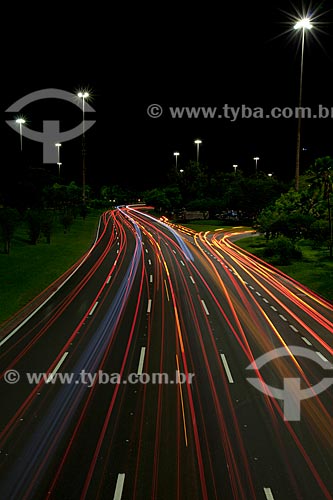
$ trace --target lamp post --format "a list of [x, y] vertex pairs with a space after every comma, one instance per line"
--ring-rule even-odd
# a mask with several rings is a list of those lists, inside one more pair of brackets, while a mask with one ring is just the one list
[[234, 171], [235, 175], [238, 167], [238, 166], [239, 165], [235, 164], [233, 165]]
[[83, 115], [82, 128], [83, 126], [82, 135], [82, 197], [83, 205], [87, 204], [86, 203], [86, 171], [85, 158], [86, 154], [85, 143], [85, 122], [84, 118], [85, 108], [85, 99], [89, 98], [89, 93], [87, 92], [80, 92], [77, 94], [79, 98], [82, 98], [82, 107]]
[[199, 149], [201, 143], [202, 145], [202, 141], [200, 139], [196, 139], [194, 142], [197, 146], [197, 163], [199, 163]]
[[19, 124], [20, 138], [20, 148], [22, 152], [22, 125], [27, 121], [23, 118], [18, 118], [17, 120], [16, 118], [16, 123]]
[[55, 147], [57, 147], [57, 163], [59, 170], [59, 177], [60, 175], [60, 169], [61, 165], [60, 160], [60, 151], [61, 143], [57, 143], [56, 142]]
[[60, 162], [57, 163], [58, 167], [58, 171], [60, 177], [60, 172], [62, 163]]
[[257, 157], [254, 157], [253, 160], [255, 160], [255, 171], [257, 175], [257, 170], [258, 172], [257, 168], [258, 160], [261, 158]]
[[305, 30], [311, 30], [313, 26], [310, 18], [306, 17], [299, 20], [294, 26], [294, 30], [301, 30], [301, 38], [302, 36], [301, 45], [301, 62], [300, 75], [299, 98], [299, 102], [298, 123], [297, 132], [296, 155], [295, 182], [295, 188], [297, 192], [299, 189], [300, 161], [301, 141], [301, 121], [302, 117], [301, 108], [302, 104], [303, 82], [304, 54], [305, 36]]
[[177, 166], [178, 156], [181, 154], [178, 152], [174, 152], [173, 154], [175, 157], [176, 170], [177, 170]]

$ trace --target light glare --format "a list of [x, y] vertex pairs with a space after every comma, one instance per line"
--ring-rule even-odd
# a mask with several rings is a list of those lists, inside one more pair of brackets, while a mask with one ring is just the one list
[[299, 29], [309, 29], [309, 30], [313, 28], [313, 25], [310, 18], [304, 18], [300, 20], [295, 24], [294, 29], [298, 30]]

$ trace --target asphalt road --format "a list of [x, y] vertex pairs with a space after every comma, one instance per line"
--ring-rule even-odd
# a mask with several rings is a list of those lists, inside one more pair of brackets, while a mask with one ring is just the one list
[[[333, 499], [333, 305], [235, 246], [229, 233], [196, 233], [153, 218], [133, 208], [125, 207], [103, 215], [95, 243], [78, 267], [56, 293], [25, 322], [0, 341], [1, 389], [0, 438], [1, 479], [0, 500], [41, 499], [154, 499], [158, 500], [235, 499]], [[275, 388], [281, 391], [272, 398]]]

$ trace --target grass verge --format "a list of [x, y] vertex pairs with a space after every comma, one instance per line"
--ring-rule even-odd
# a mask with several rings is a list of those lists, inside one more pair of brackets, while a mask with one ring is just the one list
[[51, 239], [51, 244], [47, 244], [44, 239], [36, 245], [30, 245], [27, 241], [27, 234], [26, 227], [22, 224], [15, 234], [11, 246], [10, 255], [0, 253], [0, 325], [33, 299], [78, 260], [90, 247], [94, 239], [101, 211], [91, 211], [85, 219], [76, 219], [68, 232], [65, 234], [60, 224], [56, 223]]
[[279, 269], [289, 276], [295, 279], [328, 300], [333, 301], [333, 260], [329, 259], [327, 249], [313, 249], [308, 241], [300, 241], [297, 245], [302, 252], [303, 256], [302, 260], [294, 262], [288, 265], [278, 265], [270, 259], [263, 257], [265, 246], [265, 239], [261, 236], [257, 236], [242, 239], [235, 242], [237, 245], [261, 258]]

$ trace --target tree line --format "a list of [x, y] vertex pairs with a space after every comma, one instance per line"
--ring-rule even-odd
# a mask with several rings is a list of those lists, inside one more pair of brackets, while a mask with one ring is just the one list
[[105, 209], [119, 205], [141, 201], [153, 206], [158, 212], [176, 218], [181, 216], [183, 210], [193, 210], [208, 213], [209, 218], [237, 218], [238, 222], [253, 225], [264, 235], [271, 246], [283, 244], [296, 253], [296, 242], [302, 238], [309, 238], [315, 245], [327, 245], [332, 258], [332, 182], [333, 160], [330, 156], [317, 159], [311, 167], [300, 177], [300, 187], [297, 191], [290, 185], [260, 171], [251, 176], [247, 176], [239, 169], [234, 172], [219, 171], [211, 173], [207, 167], [198, 162], [191, 161], [180, 170], [171, 167], [164, 185], [145, 191], [130, 190], [118, 185], [103, 185], [94, 196], [92, 190], [86, 185], [87, 205], [82, 205], [82, 188], [72, 182], [66, 185], [58, 182], [52, 183], [40, 179], [22, 196], [6, 200], [5, 192], [0, 193], [0, 234], [3, 244], [3, 252], [9, 253], [11, 241], [18, 225], [23, 221], [27, 227], [29, 243], [36, 244], [42, 236], [50, 244], [55, 222], [60, 223], [67, 232], [77, 216], [85, 217], [89, 208]]

